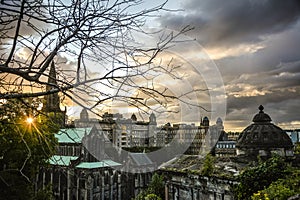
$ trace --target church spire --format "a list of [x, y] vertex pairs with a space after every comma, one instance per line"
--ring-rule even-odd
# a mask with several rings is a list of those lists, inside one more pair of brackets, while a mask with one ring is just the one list
[[54, 62], [52, 61], [50, 68], [50, 70], [48, 78], [48, 85], [46, 86], [46, 90], [48, 91], [52, 89], [53, 87], [53, 85], [57, 85], [56, 77], [56, 73], [55, 66]]
[[[45, 96], [44, 109], [45, 112], [61, 112], [60, 106], [60, 99], [57, 91], [56, 93], [50, 94]], [[48, 80], [48, 82], [46, 87], [46, 91], [50, 91], [55, 88], [56, 88], [57, 83], [56, 76], [56, 72], [54, 62], [52, 62], [51, 64]]]
[[[45, 95], [43, 105], [43, 110], [54, 122], [58, 124], [61, 128], [65, 126], [66, 114], [66, 110], [64, 111], [63, 112], [60, 108], [60, 98], [57, 91], [56, 93], [51, 93], [47, 95]], [[57, 88], [57, 80], [55, 67], [54, 62], [52, 62], [50, 68], [49, 76], [48, 77], [48, 81], [46, 86], [46, 90], [47, 92]]]

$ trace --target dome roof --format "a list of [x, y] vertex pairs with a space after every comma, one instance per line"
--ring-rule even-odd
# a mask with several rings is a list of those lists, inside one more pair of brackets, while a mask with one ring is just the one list
[[268, 123], [272, 121], [269, 115], [265, 113], [264, 113], [263, 109], [265, 108], [261, 105], [259, 106], [259, 110], [260, 110], [258, 114], [255, 115], [252, 121], [258, 123]]
[[261, 105], [259, 108], [259, 113], [255, 115], [253, 119], [253, 123], [243, 130], [237, 142], [236, 147], [239, 149], [245, 149], [243, 150], [252, 149], [260, 150], [262, 149], [267, 151], [280, 148], [287, 149], [292, 149], [293, 145], [291, 140], [289, 136], [279, 127], [273, 124], [270, 116], [263, 111], [264, 107]]

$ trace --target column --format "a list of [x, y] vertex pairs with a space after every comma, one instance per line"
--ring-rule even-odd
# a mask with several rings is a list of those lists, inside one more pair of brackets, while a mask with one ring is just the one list
[[102, 196], [101, 199], [104, 199], [105, 195], [105, 189], [104, 178], [105, 174], [103, 174], [101, 178], [101, 191], [102, 189], [101, 196]]
[[165, 200], [169, 200], [169, 194], [168, 196], [169, 192], [169, 187], [167, 182], [165, 185]]
[[45, 168], [43, 168], [42, 179], [42, 189], [45, 189]]
[[68, 168], [67, 171], [67, 200], [69, 200], [71, 195], [71, 187], [70, 189], [71, 186], [70, 181], [71, 183], [70, 173]]
[[116, 199], [121, 200], [121, 183], [122, 185], [121, 178], [121, 174], [118, 174], [118, 198]]
[[54, 172], [52, 167], [51, 166], [50, 173], [50, 182], [52, 186], [53, 184], [53, 174]]
[[113, 179], [113, 172], [110, 176], [110, 199], [113, 199], [113, 186], [114, 188]]
[[61, 184], [60, 176], [61, 178], [61, 173], [62, 172], [58, 171], [59, 176], [58, 179], [58, 194], [60, 199], [61, 197], [61, 192], [60, 194]]
[[79, 174], [77, 174], [76, 178], [77, 176], [76, 183], [76, 199], [79, 199], [79, 187], [80, 189], [79, 184]]

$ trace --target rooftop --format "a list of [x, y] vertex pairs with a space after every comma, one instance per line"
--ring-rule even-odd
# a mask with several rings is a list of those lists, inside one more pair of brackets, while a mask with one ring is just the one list
[[55, 138], [59, 139], [58, 140], [58, 143], [81, 143], [82, 141], [83, 136], [84, 138], [85, 133], [88, 134], [89, 134], [92, 129], [93, 128], [72, 128], [70, 129], [60, 129], [58, 133], [55, 134]]
[[95, 162], [82, 162], [76, 166], [76, 168], [89, 169], [101, 168], [108, 167], [112, 167], [121, 166], [121, 164], [111, 160], [101, 160], [103, 161]]
[[140, 166], [147, 165], [152, 165], [153, 163], [147, 155], [146, 153], [129, 153], [129, 156], [132, 158], [136, 165]]
[[74, 161], [78, 159], [78, 157], [76, 156], [65, 156], [56, 155], [52, 156], [49, 160], [49, 163], [52, 165], [65, 166], [69, 166], [71, 163], [71, 161]]

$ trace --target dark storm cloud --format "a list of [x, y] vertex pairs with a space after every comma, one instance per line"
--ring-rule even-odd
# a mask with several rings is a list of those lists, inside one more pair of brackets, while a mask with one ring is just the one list
[[241, 1], [231, 0], [204, 0], [200, 1], [196, 0], [185, 1], [183, 5], [186, 10], [184, 14], [180, 15], [180, 13], [170, 14], [161, 18], [160, 21], [163, 26], [176, 29], [189, 24], [190, 25], [195, 27], [195, 36], [201, 43], [209, 45], [231, 45], [239, 43], [257, 42], [261, 40], [261, 36], [282, 31], [292, 26], [297, 20], [300, 14], [300, 1], [296, 0], [288, 0], [284, 1], [280, 0], [245, 0]]
[[219, 69], [223, 79], [226, 90], [227, 98], [227, 114], [225, 123], [232, 127], [244, 128], [251, 123], [253, 117], [258, 111], [258, 106], [261, 104], [265, 106], [265, 111], [270, 114], [275, 123], [291, 123], [295, 121], [300, 121], [298, 112], [300, 109], [300, 49], [300, 0], [244, 0], [240, 1], [236, 0], [189, 0], [182, 3], [184, 11], [166, 15], [160, 19], [161, 25], [176, 30], [187, 25], [195, 27], [190, 36], [195, 37], [206, 49], [213, 58]]
[[265, 108], [264, 111], [271, 116], [273, 123], [277, 124], [282, 123], [286, 123], [289, 125], [286, 127], [281, 127], [287, 129], [292, 129], [290, 123], [294, 121], [299, 121], [299, 115], [297, 111], [300, 110], [299, 98], [299, 94], [291, 96], [289, 93], [291, 98], [282, 98], [284, 94], [288, 94], [284, 93], [283, 94], [271, 95], [267, 95], [262, 98], [258, 97], [230, 98], [228, 104], [227, 115], [226, 119], [229, 124], [233, 124], [233, 127], [239, 127], [240, 130], [244, 128], [248, 125], [252, 123], [253, 116], [258, 113], [258, 106], [262, 104]]
[[[300, 98], [300, 87], [299, 83], [300, 77], [300, 59], [299, 61], [287, 63], [282, 63], [278, 66], [271, 70], [267, 71], [248, 74], [243, 74], [236, 78], [226, 83], [226, 88], [228, 96], [228, 109], [238, 108], [239, 109], [243, 108], [245, 104], [251, 106], [257, 103], [264, 104], [270, 102], [281, 102], [287, 99], [295, 99]], [[245, 102], [244, 104], [241, 102]]]
[[[257, 107], [261, 104], [266, 107], [266, 112], [271, 115], [274, 123], [290, 123], [293, 121], [299, 121], [299, 115], [297, 111], [300, 110], [300, 88], [299, 84], [300, 76], [299, 70], [300, 66], [300, 62], [281, 64], [281, 66], [271, 71], [259, 74], [243, 75], [240, 77], [227, 84], [227, 88], [231, 86], [227, 91], [228, 96], [227, 101], [227, 121], [243, 120], [240, 124], [245, 126], [250, 123], [253, 116], [257, 111]], [[251, 96], [247, 92], [252, 91], [257, 89], [258, 93]], [[250, 90], [245, 89], [250, 86]]]
[[[215, 61], [218, 66], [221, 73], [225, 82], [231, 81], [238, 78], [244, 74], [260, 74], [265, 73], [266, 76], [277, 74], [282, 72], [286, 72], [293, 73], [300, 72], [300, 53], [299, 49], [300, 45], [300, 21], [293, 28], [275, 35], [270, 36], [267, 40], [262, 42], [264, 48], [254, 53], [243, 54], [243, 55], [232, 57], [227, 57]], [[272, 73], [268, 72], [272, 71]], [[253, 78], [253, 82], [255, 81]]]
[[[284, 102], [289, 99], [294, 99], [299, 101], [300, 89], [298, 86], [297, 90], [299, 91], [294, 91], [294, 92], [286, 90], [281, 91], [277, 91], [273, 93], [267, 94], [260, 96], [247, 96], [236, 98], [233, 96], [229, 96], [228, 99], [227, 104], [228, 102], [227, 112], [229, 113], [235, 110], [236, 109], [241, 110], [246, 108], [250, 108], [250, 109], [258, 107], [261, 104], [265, 105], [267, 104], [271, 104], [271, 103], [275, 104]], [[289, 105], [285, 105], [286, 108]], [[275, 106], [273, 109], [277, 109]]]
[[[229, 82], [227, 82], [227, 85], [231, 85], [234, 86], [230, 88], [235, 88], [240, 84], [246, 84], [254, 86], [256, 88], [260, 89], [271, 90], [269, 91], [275, 90], [287, 88], [287, 89], [292, 87], [299, 86], [300, 74], [300, 61], [296, 61], [298, 62], [288, 63], [282, 63], [273, 70], [271, 70], [264, 72], [260, 72], [249, 74], [243, 74], [241, 75], [237, 78]], [[244, 87], [241, 87], [241, 92], [243, 88]]]

